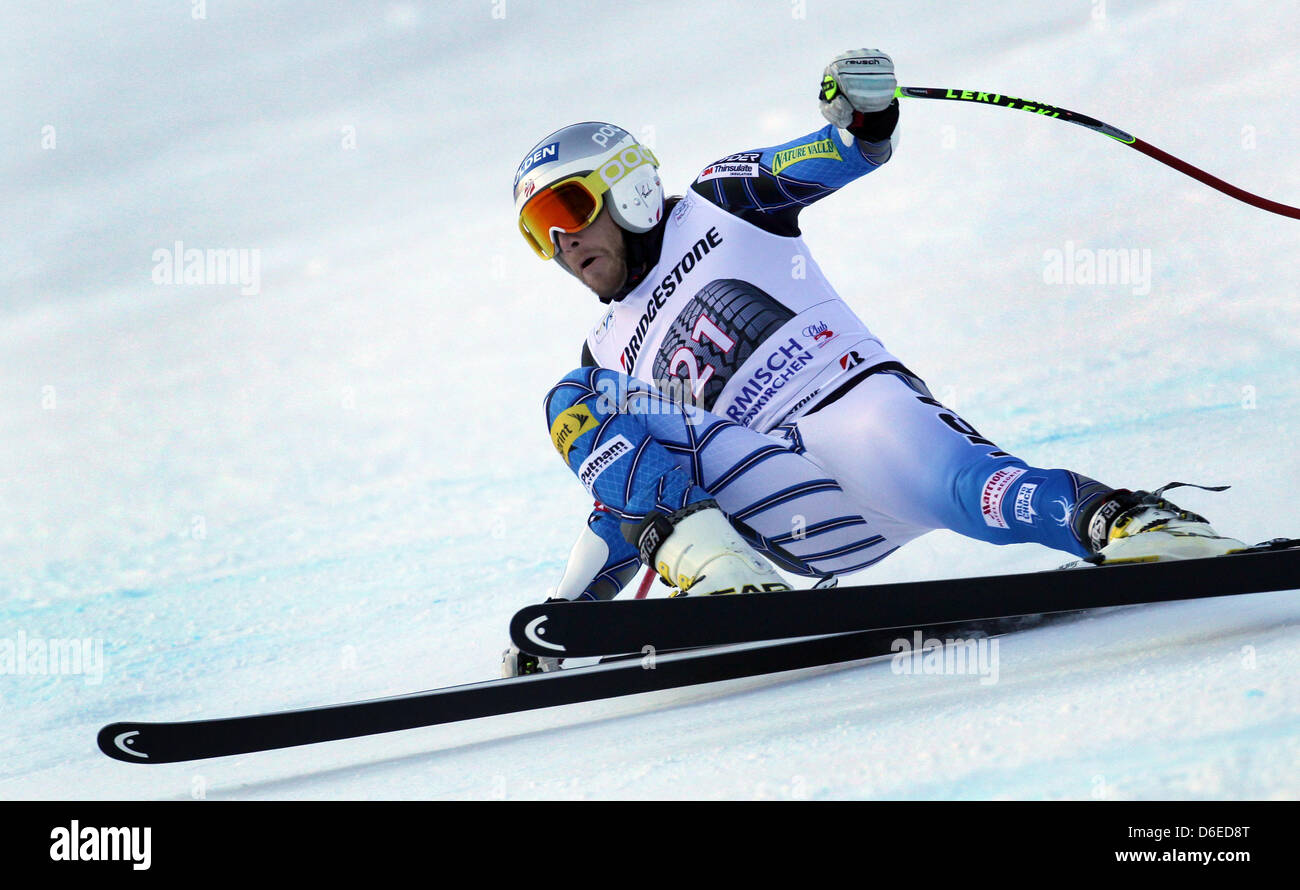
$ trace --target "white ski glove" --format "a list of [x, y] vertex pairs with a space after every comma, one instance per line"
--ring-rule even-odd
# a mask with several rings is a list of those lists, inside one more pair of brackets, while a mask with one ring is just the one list
[[825, 68], [819, 98], [821, 112], [828, 121], [836, 126], [853, 132], [855, 123], [861, 124], [861, 117], [855, 122], [855, 111], [861, 115], [870, 115], [886, 110], [894, 100], [897, 86], [893, 62], [889, 55], [875, 49], [858, 49], [843, 53]]

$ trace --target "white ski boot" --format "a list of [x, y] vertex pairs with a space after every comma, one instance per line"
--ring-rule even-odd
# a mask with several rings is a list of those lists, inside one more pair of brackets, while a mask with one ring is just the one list
[[1162, 498], [1163, 492], [1182, 483], [1171, 483], [1152, 492], [1117, 490], [1108, 495], [1089, 521], [1088, 532], [1094, 555], [1089, 561], [1098, 564], [1108, 564], [1196, 558], [1222, 555], [1247, 547], [1242, 541], [1219, 535], [1203, 516], [1182, 509]]
[[548, 656], [539, 656], [523, 652], [516, 646], [512, 645], [502, 654], [501, 677], [507, 678], [561, 670], [561, 659]]
[[678, 589], [671, 596], [763, 592], [791, 589], [770, 564], [752, 549], [713, 501], [704, 501], [670, 515], [654, 513], [641, 525], [635, 542], [643, 562], [654, 568], [667, 583]]

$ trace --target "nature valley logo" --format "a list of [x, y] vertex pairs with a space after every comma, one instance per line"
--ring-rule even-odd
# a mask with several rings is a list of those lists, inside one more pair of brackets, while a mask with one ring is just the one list
[[818, 158], [822, 158], [841, 161], [842, 157], [833, 139], [823, 139], [775, 152], [771, 168], [774, 175], [779, 173], [783, 169], [803, 161]]
[[598, 424], [586, 405], [579, 404], [569, 408], [562, 412], [551, 425], [551, 436], [553, 444], [559, 454], [567, 461], [574, 442], [577, 438], [597, 428]]

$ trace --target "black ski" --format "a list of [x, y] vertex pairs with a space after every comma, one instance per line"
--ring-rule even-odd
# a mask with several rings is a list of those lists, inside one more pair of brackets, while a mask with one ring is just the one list
[[[160, 723], [126, 722], [110, 724], [98, 732], [98, 746], [108, 756], [127, 763], [158, 764], [226, 756], [330, 741], [570, 704], [857, 660], [888, 654], [899, 632], [866, 631], [722, 650], [677, 653], [439, 689], [400, 696], [308, 709], [218, 719]], [[945, 627], [948, 634], [1001, 633], [1023, 626], [1018, 622], [964, 622]]]
[[526, 607], [512, 617], [511, 638], [522, 649], [538, 654], [578, 657], [655, 649], [677, 649], [875, 629], [922, 626], [943, 622], [966, 621], [1300, 588], [1300, 539], [1280, 539], [1225, 556], [1199, 559], [1109, 565], [1077, 569], [850, 587], [717, 596], [540, 604]]

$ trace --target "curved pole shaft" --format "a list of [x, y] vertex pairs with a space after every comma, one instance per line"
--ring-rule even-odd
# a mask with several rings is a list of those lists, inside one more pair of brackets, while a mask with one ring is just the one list
[[899, 97], [954, 100], [974, 102], [1027, 111], [1044, 116], [1065, 120], [1098, 132], [1129, 146], [1156, 160], [1229, 196], [1266, 211], [1295, 219], [1300, 219], [1300, 209], [1253, 194], [1216, 177], [1148, 143], [1110, 125], [1085, 115], [1052, 105], [995, 93], [937, 88], [898, 87], [895, 95]]

